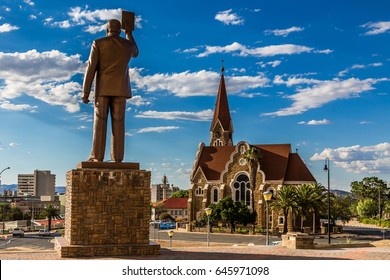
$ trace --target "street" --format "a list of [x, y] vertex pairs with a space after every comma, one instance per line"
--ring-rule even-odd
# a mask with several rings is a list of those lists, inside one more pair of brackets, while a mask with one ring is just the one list
[[[343, 233], [335, 235], [332, 234], [331, 243], [366, 242], [370, 242], [385, 239], [390, 239], [390, 231], [388, 230], [384, 233], [381, 229], [361, 227], [352, 227], [343, 227]], [[42, 250], [49, 250], [54, 248], [54, 245], [52, 241], [55, 235], [53, 232], [51, 236], [38, 236], [38, 232], [26, 233], [24, 238], [8, 236], [7, 240], [1, 239], [0, 242], [0, 250], [7, 248], [14, 248], [21, 247]], [[240, 245], [246, 245], [250, 244], [259, 245], [265, 245], [266, 239], [265, 235], [249, 235], [210, 233], [210, 243], [222, 243], [231, 245], [235, 244]], [[199, 243], [199, 246], [207, 246], [207, 234], [204, 232], [195, 232], [175, 231], [171, 241], [178, 240]], [[169, 240], [168, 231], [170, 230], [158, 230], [151, 228], [150, 231], [150, 239], [157, 242], [160, 240]], [[327, 243], [327, 237], [318, 235], [315, 240], [315, 243]], [[275, 241], [281, 241], [281, 238], [274, 236], [270, 236], [270, 244]]]
[[39, 236], [37, 231], [33, 233], [25, 233], [25, 235], [23, 238], [17, 237], [12, 237], [12, 235], [9, 236], [6, 240], [2, 239], [0, 241], [0, 250], [5, 249], [3, 248], [20, 247], [25, 247], [33, 249], [45, 250], [54, 249], [54, 245], [53, 242], [51, 242], [54, 237], [53, 233], [52, 236]]

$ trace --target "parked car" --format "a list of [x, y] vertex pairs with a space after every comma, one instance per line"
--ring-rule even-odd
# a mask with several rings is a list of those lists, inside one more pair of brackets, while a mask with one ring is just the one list
[[12, 236], [15, 237], [15, 236], [24, 237], [24, 231], [20, 228], [14, 228]]
[[40, 229], [38, 233], [39, 236], [50, 236], [50, 232], [46, 229]]
[[161, 222], [160, 227], [160, 229], [174, 229], [176, 228], [176, 224], [173, 222]]

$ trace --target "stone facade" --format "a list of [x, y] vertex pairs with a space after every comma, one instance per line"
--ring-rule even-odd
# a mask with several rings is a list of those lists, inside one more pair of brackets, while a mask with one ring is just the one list
[[160, 246], [156, 244], [149, 244], [150, 200], [150, 172], [138, 170], [104, 169], [82, 168], [69, 171], [67, 177], [65, 224], [65, 238], [57, 238], [56, 247], [62, 257], [103, 256], [130, 255], [159, 254]]

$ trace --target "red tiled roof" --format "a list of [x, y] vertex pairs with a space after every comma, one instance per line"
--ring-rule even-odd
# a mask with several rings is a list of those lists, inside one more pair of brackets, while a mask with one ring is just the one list
[[[263, 157], [260, 163], [260, 169], [264, 172], [266, 181], [316, 181], [298, 154], [291, 153], [291, 144], [268, 144], [260, 145], [253, 145], [260, 149]], [[195, 167], [194, 172], [200, 167], [208, 180], [219, 180], [221, 174], [225, 169], [227, 163], [230, 159], [232, 154], [235, 150], [237, 146], [203, 146], [199, 159]]]
[[164, 207], [167, 209], [186, 209], [187, 207], [188, 198], [172, 198], [172, 197], [163, 201]]
[[289, 162], [288, 167], [286, 173], [285, 181], [290, 181], [309, 182], [313, 182], [317, 181], [315, 179], [303, 161], [297, 153], [291, 153], [289, 158]]

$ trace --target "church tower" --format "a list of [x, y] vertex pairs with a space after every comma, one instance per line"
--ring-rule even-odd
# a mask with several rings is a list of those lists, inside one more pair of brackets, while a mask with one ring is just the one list
[[218, 93], [217, 99], [215, 107], [214, 114], [212, 122], [210, 129], [210, 146], [222, 146], [233, 145], [232, 134], [233, 136], [233, 128], [228, 101], [224, 77], [224, 68], [222, 65], [221, 71], [221, 75]]

